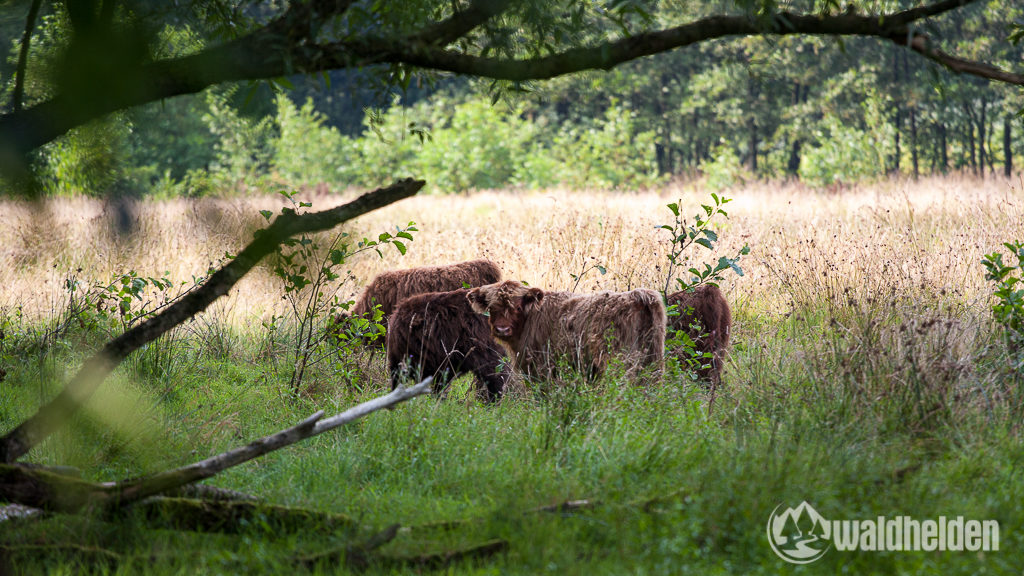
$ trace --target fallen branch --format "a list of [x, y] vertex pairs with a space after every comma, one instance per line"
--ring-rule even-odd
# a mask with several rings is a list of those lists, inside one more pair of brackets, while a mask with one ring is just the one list
[[389, 394], [360, 404], [332, 417], [321, 420], [323, 412], [319, 412], [293, 427], [255, 441], [246, 446], [234, 449], [190, 465], [135, 481], [113, 485], [111, 489], [115, 503], [119, 506], [208, 478], [224, 470], [270, 452], [333, 429], [381, 409], [393, 406], [412, 398], [430, 392], [432, 377], [428, 378], [411, 387], [398, 386]]
[[111, 511], [142, 499], [176, 489], [213, 476], [222, 471], [252, 459], [346, 424], [378, 410], [396, 405], [407, 400], [430, 392], [432, 379], [428, 378], [412, 387], [400, 386], [387, 395], [365, 402], [328, 419], [321, 420], [321, 411], [295, 426], [257, 440], [245, 446], [231, 450], [193, 464], [147, 477], [114, 483], [97, 484], [43, 470], [16, 465], [0, 465], [0, 500], [57, 512], [74, 513], [88, 506], [99, 506]]
[[528, 510], [528, 512], [549, 512], [554, 513], [569, 512], [577, 510], [594, 508], [595, 502], [584, 499], [579, 500], [569, 500], [558, 504], [543, 506]]
[[62, 426], [93, 393], [100, 384], [129, 354], [204, 310], [214, 301], [225, 294], [263, 258], [292, 236], [329, 229], [341, 223], [415, 194], [426, 184], [421, 180], [406, 179], [361, 196], [352, 202], [321, 212], [301, 214], [287, 212], [276, 218], [270, 226], [263, 230], [233, 259], [218, 270], [201, 286], [167, 308], [111, 341], [83, 364], [79, 371], [58, 396], [43, 406], [31, 417], [0, 439], [0, 463], [10, 463], [16, 461]]
[[[55, 554], [64, 556], [68, 559], [74, 559], [80, 563], [86, 557], [91, 558], [95, 563], [103, 562], [108, 569], [117, 565], [123, 558], [120, 554], [106, 549], [69, 543], [38, 545], [27, 544], [23, 545], [9, 544], [0, 544], [0, 552], [23, 555], [39, 559], [41, 555], [51, 558]], [[89, 564], [94, 568], [98, 567], [97, 564]], [[0, 563], [0, 568], [4, 567]], [[12, 573], [21, 573], [20, 571]]]
[[411, 557], [382, 557], [383, 563], [404, 566], [421, 567], [431, 569], [437, 569], [446, 567], [458, 561], [491, 557], [507, 550], [509, 546], [508, 542], [502, 539], [494, 539], [478, 545], [432, 554], [427, 554]]
[[229, 502], [245, 501], [250, 502], [254, 502], [258, 500], [256, 496], [238, 491], [200, 484], [188, 485], [162, 493], [166, 497], [204, 500], [208, 501]]
[[344, 562], [347, 567], [356, 571], [363, 571], [372, 566], [387, 568], [416, 568], [435, 569], [444, 568], [458, 561], [490, 557], [507, 550], [509, 546], [508, 541], [501, 539], [492, 539], [480, 544], [433, 553], [410, 556], [404, 556], [376, 553], [372, 551], [391, 541], [398, 533], [398, 526], [394, 525], [371, 538], [366, 544], [341, 548], [313, 555], [304, 556], [296, 559], [297, 564], [309, 570], [314, 570], [317, 565], [335, 565]]
[[243, 531], [248, 527], [264, 523], [276, 532], [297, 533], [308, 531], [331, 531], [343, 528], [351, 528], [354, 524], [353, 519], [341, 514], [328, 514], [312, 510], [244, 501], [215, 501], [179, 498], [154, 497], [146, 499], [123, 511], [144, 518], [148, 527], [199, 532], [213, 532], [231, 534]]

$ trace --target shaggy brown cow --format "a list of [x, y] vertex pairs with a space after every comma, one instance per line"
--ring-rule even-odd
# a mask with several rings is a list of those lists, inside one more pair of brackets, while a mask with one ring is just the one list
[[696, 351], [702, 353], [710, 353], [713, 357], [700, 359], [708, 367], [702, 367], [696, 371], [700, 379], [709, 381], [714, 385], [719, 384], [725, 351], [729, 343], [731, 326], [731, 310], [717, 285], [702, 285], [693, 290], [675, 292], [667, 297], [667, 305], [676, 305], [679, 314], [669, 317], [669, 329], [685, 331], [694, 342]]
[[382, 324], [387, 327], [389, 317], [400, 301], [410, 296], [428, 292], [439, 292], [484, 285], [500, 281], [501, 271], [495, 262], [487, 259], [479, 259], [442, 266], [429, 266], [383, 272], [376, 276], [364, 290], [350, 311], [336, 315], [335, 323], [340, 323], [350, 316], [362, 316], [369, 317], [374, 305], [379, 305], [383, 315]]
[[499, 398], [511, 374], [502, 359], [505, 351], [492, 339], [486, 320], [471, 308], [465, 288], [453, 291], [419, 294], [403, 300], [393, 312], [387, 334], [387, 355], [393, 390], [404, 376], [418, 379], [433, 375], [435, 391], [441, 390], [456, 376], [467, 373], [474, 373], [480, 391], [484, 393], [488, 402]]
[[601, 292], [585, 295], [562, 292], [548, 292], [513, 281], [506, 281], [469, 290], [468, 296], [474, 310], [488, 316], [492, 333], [498, 341], [508, 349], [516, 367], [531, 378], [550, 378], [555, 375], [560, 360], [565, 359], [589, 378], [596, 378], [605, 369], [611, 352], [622, 355], [631, 373], [647, 365], [659, 365], [663, 362], [666, 318], [666, 312], [660, 296], [654, 291], [642, 289], [625, 292]]

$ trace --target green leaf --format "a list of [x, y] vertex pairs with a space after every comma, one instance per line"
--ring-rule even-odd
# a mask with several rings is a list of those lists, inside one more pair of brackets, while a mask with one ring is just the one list
[[398, 250], [402, 255], [405, 255], [407, 250], [405, 245], [401, 242], [397, 240], [395, 240], [391, 242]]
[[699, 238], [694, 240], [694, 242], [710, 250], [714, 248], [713, 247], [710, 241], [704, 238]]
[[678, 217], [679, 215], [679, 207], [678, 203], [671, 203], [666, 206], [673, 212], [674, 215]]
[[272, 215], [272, 211], [268, 210], [260, 210], [260, 214], [269, 222]]

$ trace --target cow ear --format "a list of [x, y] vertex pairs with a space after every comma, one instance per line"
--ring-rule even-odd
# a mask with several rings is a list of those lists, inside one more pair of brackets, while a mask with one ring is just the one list
[[533, 287], [526, 292], [522, 298], [522, 303], [524, 307], [534, 305], [539, 305], [544, 297], [544, 293], [542, 289]]
[[478, 288], [474, 288], [467, 293], [467, 299], [475, 313], [484, 314], [487, 312], [486, 299], [479, 287]]

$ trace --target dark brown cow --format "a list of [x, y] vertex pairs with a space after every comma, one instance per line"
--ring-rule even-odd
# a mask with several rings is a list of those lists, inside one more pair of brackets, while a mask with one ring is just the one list
[[[336, 316], [335, 323], [343, 322], [349, 316], [359, 316], [370, 317], [374, 305], [379, 305], [384, 316], [381, 323], [387, 328], [388, 319], [399, 302], [408, 297], [421, 293], [450, 291], [466, 287], [480, 286], [500, 281], [501, 271], [495, 262], [487, 259], [479, 259], [442, 266], [429, 266], [383, 272], [376, 276], [364, 290], [351, 309]], [[365, 339], [372, 341], [372, 337]]]
[[387, 336], [387, 355], [393, 390], [404, 376], [418, 379], [433, 375], [435, 390], [441, 390], [456, 376], [468, 373], [475, 374], [478, 388], [490, 402], [500, 397], [511, 373], [503, 361], [504, 351], [492, 338], [486, 319], [473, 310], [467, 297], [468, 290], [460, 289], [455, 291], [420, 294], [403, 300], [392, 313]]
[[469, 290], [468, 296], [474, 310], [489, 317], [490, 328], [496, 340], [508, 349], [516, 367], [529, 377], [541, 379], [555, 377], [560, 360], [566, 360], [588, 377], [595, 378], [604, 371], [611, 353], [622, 356], [631, 372], [650, 365], [659, 365], [663, 362], [666, 318], [665, 309], [660, 296], [654, 291], [642, 289], [625, 292], [601, 292], [585, 295], [563, 292], [548, 292], [513, 281], [506, 281]]
[[[692, 290], [675, 292], [667, 297], [667, 304], [677, 306], [678, 315], [669, 316], [669, 329], [684, 331], [695, 342], [695, 350], [700, 353], [710, 353], [712, 358], [698, 358], [706, 366], [696, 370], [699, 377], [716, 385], [720, 382], [721, 373], [725, 352], [729, 342], [731, 326], [731, 311], [728, 303], [717, 286], [711, 285], [702, 285]], [[675, 354], [681, 354], [682, 350], [677, 350]]]

